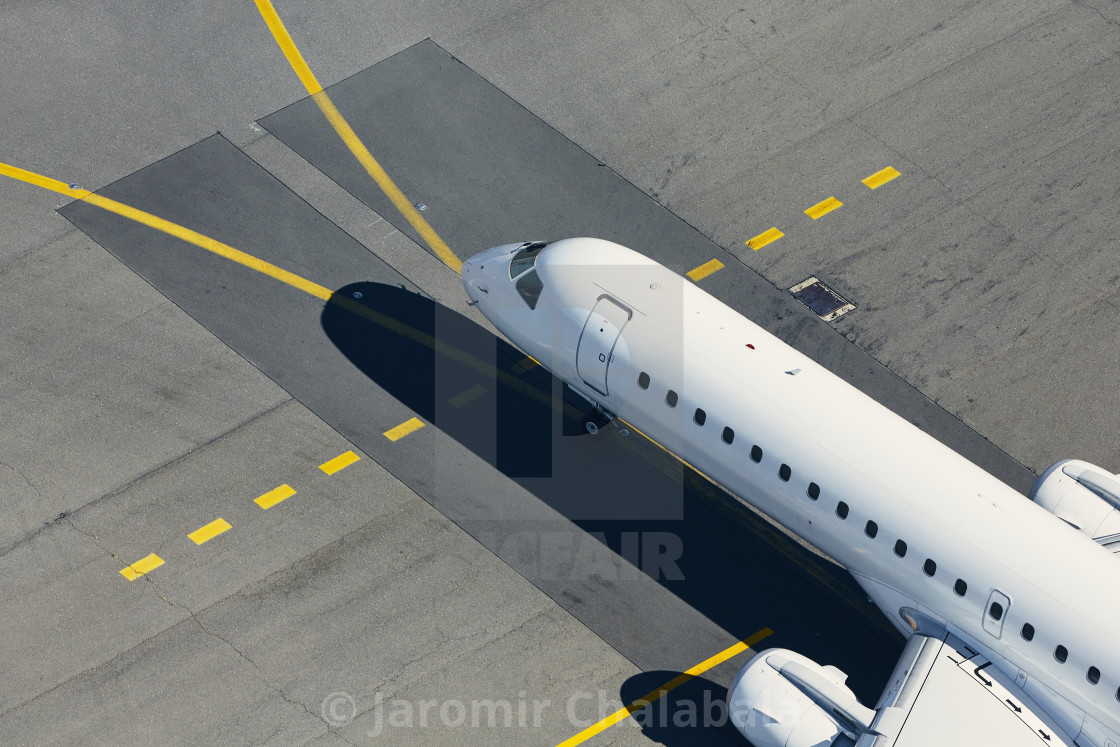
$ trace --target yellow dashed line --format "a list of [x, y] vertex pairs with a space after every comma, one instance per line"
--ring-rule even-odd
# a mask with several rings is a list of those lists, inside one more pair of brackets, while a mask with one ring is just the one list
[[231, 525], [221, 517], [189, 534], [188, 537], [198, 545], [201, 545], [214, 537], [230, 529]]
[[140, 560], [128, 566], [119, 572], [130, 582], [163, 565], [165, 561], [157, 555], [153, 553]]
[[784, 233], [775, 226], [745, 242], [748, 247], [756, 251], [784, 236]]
[[262, 508], [266, 510], [271, 507], [296, 494], [297, 491], [292, 488], [288, 485], [284, 484], [254, 499], [254, 502]]
[[871, 189], [875, 189], [880, 186], [902, 175], [894, 168], [889, 166], [861, 180], [862, 182]]
[[396, 441], [424, 427], [424, 423], [414, 416], [413, 418], [385, 432], [384, 435], [391, 441]]
[[288, 61], [313, 99], [336, 132], [370, 176], [427, 244], [439, 259], [456, 272], [461, 274], [462, 261], [455, 255], [393, 181], [364, 145], [315, 78], [269, 0], [255, 0], [258, 9]]
[[360, 457], [352, 451], [348, 451], [340, 455], [319, 466], [319, 469], [328, 475], [332, 475], [352, 464], [360, 460]]
[[723, 268], [724, 264], [719, 259], [713, 259], [688, 272], [687, 276], [695, 282], [697, 282]]
[[472, 401], [484, 395], [486, 390], [481, 385], [476, 385], [448, 400], [451, 405], [456, 408], [460, 408], [468, 404]]
[[815, 220], [832, 211], [842, 206], [842, 203], [833, 196], [819, 203], [804, 211], [808, 216]]
[[674, 689], [723, 662], [741, 653], [772, 634], [772, 629], [764, 628], [743, 641], [739, 642], [681, 674], [602, 720], [561, 743], [557, 747], [575, 747], [625, 719], [632, 714], [649, 706]]

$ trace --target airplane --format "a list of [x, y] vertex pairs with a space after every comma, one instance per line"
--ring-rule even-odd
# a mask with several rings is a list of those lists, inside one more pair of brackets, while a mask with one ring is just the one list
[[1082, 461], [1064, 460], [1047, 469], [1024, 496], [671, 270], [631, 249], [593, 237], [499, 245], [468, 259], [461, 277], [469, 301], [514, 343], [589, 402], [586, 429], [593, 434], [616, 417], [655, 440], [717, 483], [842, 564], [908, 642], [875, 708], [865, 707], [845, 684], [846, 674], [786, 649], [769, 649], [756, 654], [737, 674], [727, 692], [730, 721], [756, 747], [971, 745], [1059, 745], [1120, 747], [1120, 558], [1120, 476]]

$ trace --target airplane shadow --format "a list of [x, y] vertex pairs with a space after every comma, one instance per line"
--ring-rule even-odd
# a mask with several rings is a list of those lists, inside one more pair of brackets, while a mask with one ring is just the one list
[[[632, 713], [630, 719], [614, 728], [640, 728], [643, 735], [655, 743], [673, 747], [692, 747], [696, 745], [742, 745], [745, 741], [731, 723], [727, 709], [727, 688], [704, 677], [694, 677], [656, 700], [650, 699], [650, 706]], [[652, 670], [633, 675], [622, 684], [618, 698], [623, 704], [629, 704], [644, 698], [682, 674], [674, 671]]]
[[[732, 634], [744, 638], [766, 625], [778, 632], [765, 645], [786, 645], [824, 664], [835, 664], [851, 675], [850, 685], [865, 702], [875, 702], [902, 648], [902, 639], [891, 629], [849, 575], [783, 535], [731, 497], [637, 435], [623, 436], [617, 428], [605, 428], [596, 436], [585, 435], [580, 420], [588, 405], [543, 368], [526, 362], [524, 354], [469, 319], [421, 295], [394, 286], [358, 281], [337, 290], [321, 315], [322, 328], [335, 346], [364, 374], [399, 401], [581, 528], [596, 543], [633, 562], [633, 549], [626, 544], [636, 536], [668, 537], [679, 545], [678, 574], [658, 573], [658, 566], [642, 569], [676, 596]], [[582, 602], [575, 587], [558, 601], [570, 610]]]

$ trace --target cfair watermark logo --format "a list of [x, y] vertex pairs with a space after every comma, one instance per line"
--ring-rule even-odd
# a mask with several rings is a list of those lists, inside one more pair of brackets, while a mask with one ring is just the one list
[[625, 708], [631, 711], [624, 721], [632, 727], [643, 729], [690, 728], [720, 728], [730, 723], [740, 729], [772, 725], [777, 715], [795, 717], [805, 709], [803, 702], [778, 703], [764, 693], [765, 707], [729, 709], [726, 698], [715, 696], [706, 688], [700, 700], [663, 697], [652, 701], [638, 700], [628, 706], [604, 690], [575, 692], [560, 704], [548, 699], [530, 699], [525, 691], [520, 691], [515, 699], [386, 699], [378, 692], [374, 697], [372, 707], [360, 712], [356, 700], [346, 692], [332, 692], [322, 702], [321, 713], [323, 720], [332, 728], [343, 727], [360, 718], [367, 737], [375, 738], [391, 730], [432, 729], [541, 729], [547, 720], [551, 729], [560, 724], [576, 732], [591, 727]]
[[594, 577], [611, 581], [634, 580], [644, 575], [656, 580], [678, 581], [685, 578], [677, 562], [682, 557], [684, 549], [680, 535], [661, 531], [623, 532], [618, 534], [617, 552], [609, 545], [605, 532], [536, 531], [517, 531], [500, 538], [494, 532], [480, 532], [478, 538], [485, 545], [493, 549], [500, 558], [530, 580], [588, 580]]

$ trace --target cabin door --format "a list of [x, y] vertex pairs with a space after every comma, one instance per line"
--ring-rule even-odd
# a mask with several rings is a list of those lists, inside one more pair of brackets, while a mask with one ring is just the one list
[[1009, 611], [1011, 601], [1007, 596], [998, 590], [993, 590], [990, 595], [984, 611], [983, 628], [996, 638], [1000, 638], [1004, 621]]
[[577, 371], [582, 380], [602, 395], [609, 395], [607, 380], [608, 370], [614, 348], [622, 330], [633, 314], [630, 310], [608, 296], [600, 296], [585, 324], [577, 346]]

